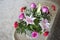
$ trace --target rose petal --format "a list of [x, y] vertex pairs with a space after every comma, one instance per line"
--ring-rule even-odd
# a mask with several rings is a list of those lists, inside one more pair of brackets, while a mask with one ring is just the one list
[[51, 6], [54, 11], [56, 11], [56, 6], [52, 4], [52, 6]]
[[26, 8], [27, 7], [24, 7], [20, 8], [20, 11], [23, 12]]
[[47, 31], [45, 32], [44, 33], [43, 35], [46, 36], [44, 37], [48, 36], [49, 32]]
[[14, 24], [14, 28], [17, 28], [18, 27], [18, 23], [17, 20]]

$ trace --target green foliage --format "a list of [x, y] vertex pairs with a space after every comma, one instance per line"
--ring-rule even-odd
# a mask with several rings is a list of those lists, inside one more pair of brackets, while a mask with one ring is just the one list
[[42, 28], [40, 27], [39, 23], [41, 20], [40, 19], [42, 18], [50, 20], [50, 15], [47, 14], [42, 12], [41, 9], [39, 13], [37, 13], [37, 8], [33, 9], [29, 8], [31, 9], [27, 9], [27, 7], [24, 13], [28, 16], [30, 16], [32, 13], [33, 17], [37, 18], [34, 20], [34, 24], [29, 24], [27, 25], [25, 21], [19, 20], [19, 25], [17, 29], [16, 29], [18, 33], [22, 33], [20, 34], [25, 33], [26, 35], [26, 30], [28, 30], [32, 32], [32, 31], [36, 31], [41, 34], [42, 32], [41, 33]]
[[33, 12], [31, 9], [26, 9], [25, 12], [26, 15], [30, 16]]
[[26, 22], [23, 21], [19, 23], [19, 27], [15, 30], [17, 30], [17, 32], [21, 33], [19, 32], [23, 33], [26, 33], [25, 28], [26, 30]]
[[39, 19], [35, 19], [34, 21], [35, 25], [38, 25], [40, 21]]
[[30, 24], [27, 26], [28, 30], [33, 31], [41, 32], [40, 31], [42, 30], [39, 25]]

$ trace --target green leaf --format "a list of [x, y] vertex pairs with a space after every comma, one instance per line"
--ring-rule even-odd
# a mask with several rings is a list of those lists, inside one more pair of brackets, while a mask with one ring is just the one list
[[37, 9], [38, 8], [36, 8], [31, 11], [34, 13], [36, 13]]
[[36, 31], [38, 32], [42, 30], [41, 29], [39, 25], [35, 25], [31, 24], [30, 23], [29, 28], [31, 31]]
[[39, 32], [42, 30], [40, 26], [37, 28], [38, 33]]
[[37, 16], [36, 15], [37, 8], [33, 9], [32, 14], [33, 12], [33, 16]]
[[34, 21], [35, 25], [38, 25], [40, 20], [39, 19], [35, 19]]
[[18, 33], [20, 33], [20, 28], [17, 28], [16, 31]]
[[23, 21], [19, 23], [19, 29], [21, 29], [17, 31], [20, 31], [21, 35], [23, 33], [27, 33], [25, 32], [26, 26], [26, 22]]
[[25, 32], [24, 28], [22, 26], [21, 30], [21, 34]]
[[33, 30], [34, 30], [32, 25], [30, 25], [30, 29]]
[[42, 34], [42, 31], [38, 32], [41, 34]]
[[36, 28], [37, 26], [32, 24], [31, 26], [33, 30], [33, 31], [37, 29]]
[[30, 23], [27, 27], [28, 30], [32, 31], [33, 29]]
[[26, 15], [30, 16], [32, 14], [32, 10], [30, 9], [26, 9], [25, 12]]

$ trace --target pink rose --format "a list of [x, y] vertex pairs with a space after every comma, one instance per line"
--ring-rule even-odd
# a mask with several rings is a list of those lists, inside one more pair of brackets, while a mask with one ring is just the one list
[[20, 13], [19, 18], [19, 19], [23, 20], [21, 19], [24, 19], [24, 13]]
[[43, 13], [49, 13], [49, 11], [48, 7], [44, 6], [43, 6], [41, 10], [42, 10]]
[[32, 38], [37, 38], [38, 36], [38, 32], [34, 32], [36, 31], [32, 32]]
[[31, 6], [31, 8], [36, 8], [36, 4], [34, 3], [32, 3]]

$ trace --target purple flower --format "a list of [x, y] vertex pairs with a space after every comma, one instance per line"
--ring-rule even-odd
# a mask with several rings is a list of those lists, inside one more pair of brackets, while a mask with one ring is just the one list
[[32, 3], [31, 6], [31, 8], [36, 8], [36, 4], [34, 3]]
[[19, 18], [20, 20], [24, 19], [24, 13], [20, 13]]
[[41, 10], [42, 10], [43, 13], [48, 13], [49, 11], [48, 7], [44, 6], [43, 6]]
[[34, 32], [36, 31], [32, 32], [32, 38], [37, 38], [38, 36], [38, 32]]

